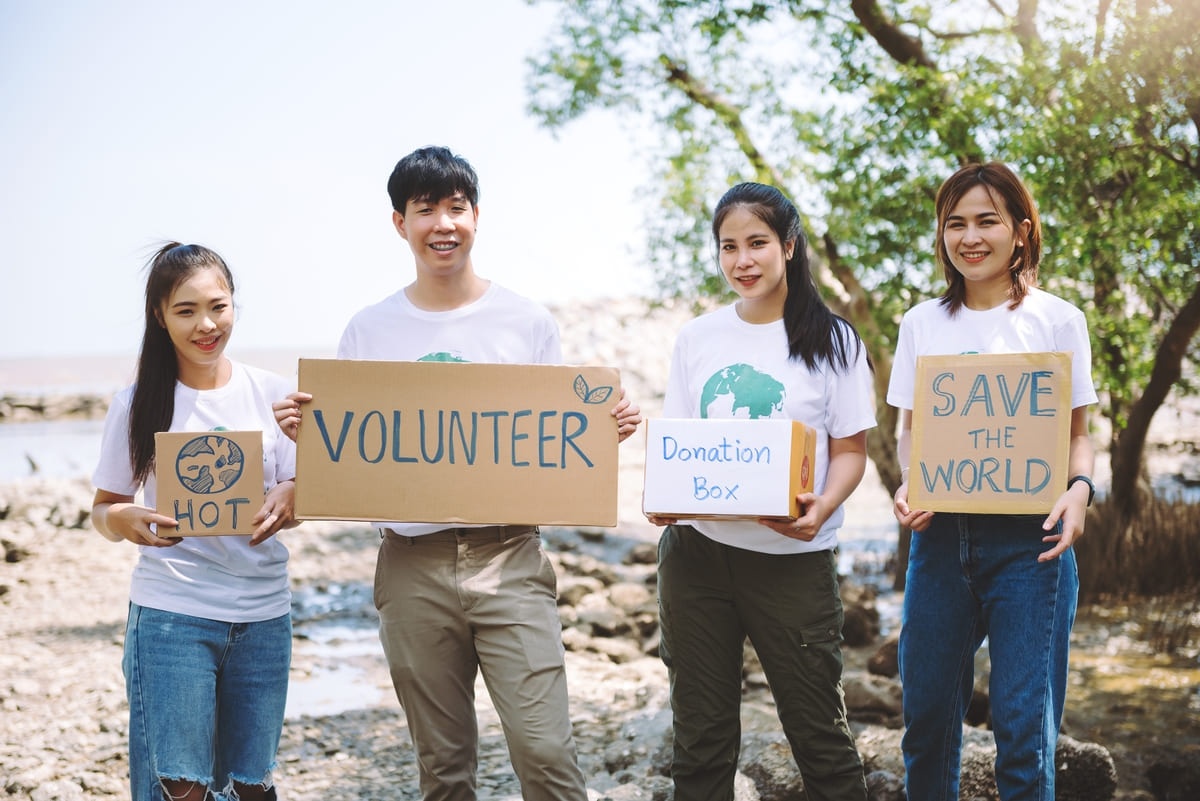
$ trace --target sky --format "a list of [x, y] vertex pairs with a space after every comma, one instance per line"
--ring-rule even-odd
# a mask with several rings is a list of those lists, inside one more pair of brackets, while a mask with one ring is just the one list
[[526, 113], [526, 59], [540, 50], [554, 20], [554, 7], [529, 7], [521, 0], [464, 0], [451, 4], [403, 0], [291, 1], [0, 0], [0, 283], [5, 301], [0, 320], [0, 359], [136, 353], [141, 338], [145, 261], [163, 240], [202, 243], [222, 254], [234, 273], [239, 314], [230, 348], [317, 347], [332, 351], [350, 315], [413, 280], [412, 254], [393, 229], [385, 182], [397, 159], [421, 145], [444, 144], [470, 160], [480, 177], [480, 224], [473, 257], [477, 273], [549, 305], [591, 298], [652, 294], [653, 275], [643, 261], [642, 162], [634, 135], [615, 114], [593, 113], [552, 135]]

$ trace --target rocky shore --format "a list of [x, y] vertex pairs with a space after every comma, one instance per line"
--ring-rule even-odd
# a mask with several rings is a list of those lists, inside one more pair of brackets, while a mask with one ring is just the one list
[[[0, 487], [0, 638], [0, 789], [10, 797], [44, 801], [127, 798], [126, 706], [120, 664], [129, 573], [136, 556], [134, 547], [106, 542], [89, 527], [91, 488], [86, 478], [63, 480], [32, 477]], [[292, 685], [276, 777], [282, 801], [419, 799], [414, 755], [377, 640], [370, 591], [378, 536], [359, 525], [309, 522], [283, 535], [290, 547], [295, 631]], [[619, 525], [611, 530], [546, 529], [542, 534], [559, 576], [560, 609], [579, 756], [593, 801], [669, 800], [670, 719], [665, 668], [658, 658], [654, 555], [657, 532], [639, 514], [642, 455], [637, 437], [622, 445]], [[1170, 696], [1178, 717], [1157, 711], [1131, 690], [1107, 694], [1091, 685], [1108, 682], [1124, 668], [1109, 659], [1122, 649], [1143, 653], [1136, 625], [1106, 614], [1081, 612], [1074, 648], [1092, 669], [1073, 673], [1067, 728], [1058, 753], [1059, 801], [1177, 801], [1200, 798], [1200, 692], [1183, 687]], [[878, 562], [849, 568], [842, 592], [847, 607], [845, 690], [873, 801], [904, 799], [899, 743], [901, 691], [895, 668], [895, 599], [872, 583]], [[569, 362], [619, 365], [623, 384], [649, 415], [658, 411], [674, 333], [691, 311], [669, 307], [649, 313], [640, 305], [618, 304], [606, 308], [557, 309]], [[736, 801], [802, 801], [805, 796], [762, 674], [748, 648], [742, 706], [743, 744]], [[992, 737], [987, 728], [986, 655], [980, 657], [980, 691], [966, 731], [963, 799], [995, 799]], [[477, 694], [481, 726], [480, 801], [516, 801], [520, 796], [497, 719], [481, 682]], [[871, 475], [855, 496], [847, 523], [888, 517], [888, 496]], [[80, 414], [102, 414], [104, 400], [63, 406]], [[1196, 676], [1186, 666], [1170, 676]], [[13, 420], [0, 402], [0, 421]]]
[[[0, 571], [3, 647], [0, 651], [0, 776], [7, 795], [41, 801], [120, 798], [125, 794], [127, 711], [119, 665], [128, 579], [135, 549], [109, 543], [90, 530], [88, 482], [27, 479], [0, 489], [0, 536], [6, 557]], [[296, 639], [292, 673], [296, 709], [289, 712], [276, 774], [282, 800], [418, 799], [413, 752], [376, 639], [369, 591], [377, 538], [371, 530], [346, 524], [309, 523], [285, 534], [290, 547]], [[615, 532], [548, 529], [543, 536], [559, 575], [560, 606], [579, 755], [593, 799], [668, 801], [671, 796], [667, 777], [670, 725], [665, 668], [658, 659], [653, 543]], [[847, 607], [845, 693], [869, 777], [872, 801], [904, 799], [899, 743], [900, 686], [895, 677], [894, 631], [887, 631], [874, 589], [848, 580], [842, 585]], [[1059, 748], [1059, 801], [1140, 801], [1193, 798], [1163, 788], [1196, 788], [1185, 764], [1142, 754], [1149, 775], [1122, 778], [1108, 747], [1069, 730]], [[748, 647], [743, 700], [743, 747], [737, 801], [803, 800], [802, 785], [776, 720], [769, 690]], [[478, 707], [481, 723], [480, 799], [510, 801], [521, 798], [496, 717], [480, 683]], [[991, 764], [994, 748], [986, 725], [986, 694], [982, 689], [967, 732], [963, 798], [996, 799]], [[321, 711], [322, 693], [336, 697], [333, 711]], [[1150, 775], [1161, 775], [1163, 793], [1153, 793]]]

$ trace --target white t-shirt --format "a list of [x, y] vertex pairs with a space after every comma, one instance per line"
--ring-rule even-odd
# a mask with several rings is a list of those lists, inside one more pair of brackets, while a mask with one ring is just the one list
[[[377, 303], [362, 309], [351, 319], [342, 336], [338, 349], [338, 358], [359, 360], [461, 362], [508, 364], [562, 364], [559, 330], [553, 316], [544, 307], [493, 282], [479, 299], [462, 307], [446, 311], [427, 311], [412, 305], [403, 289]], [[380, 521], [375, 524], [407, 536], [417, 536], [445, 529], [447, 524]]]
[[1098, 402], [1091, 374], [1091, 352], [1085, 317], [1073, 304], [1033, 287], [1016, 309], [1009, 309], [1007, 303], [980, 312], [962, 306], [953, 318], [938, 299], [927, 300], [908, 311], [902, 318], [887, 397], [888, 404], [900, 409], [913, 410], [917, 356], [934, 355], [1064, 352], [1072, 354], [1072, 409]]
[[[287, 573], [288, 550], [277, 535], [251, 549], [248, 536], [188, 536], [172, 547], [139, 546], [140, 554], [132, 575], [130, 600], [145, 607], [226, 622], [252, 622], [273, 619], [289, 612], [291, 599]], [[262, 430], [264, 490], [295, 476], [295, 444], [280, 432], [270, 405], [294, 390], [286, 379], [267, 371], [233, 362], [231, 379], [225, 386], [211, 390], [196, 390], [177, 382], [171, 431]], [[135, 496], [139, 488], [133, 478], [127, 437], [133, 386], [116, 394], [106, 417], [99, 463], [92, 477], [95, 488], [117, 494]], [[157, 483], [152, 469], [142, 488], [146, 507], [155, 508]]]
[[[739, 317], [733, 304], [692, 320], [682, 328], [675, 344], [663, 407], [664, 418], [777, 418], [798, 420], [814, 428], [817, 434], [813, 492], [823, 492], [828, 467], [829, 437], [846, 438], [876, 426], [873, 385], [864, 345], [843, 373], [826, 362], [811, 371], [801, 359], [790, 359], [783, 320], [765, 324], [746, 323]], [[768, 553], [797, 553], [833, 549], [837, 544], [837, 531], [844, 520], [844, 508], [836, 509], [811, 543], [784, 536], [754, 521], [704, 520], [684, 521], [715, 541], [745, 549]], [[750, 393], [728, 391], [735, 379]]]

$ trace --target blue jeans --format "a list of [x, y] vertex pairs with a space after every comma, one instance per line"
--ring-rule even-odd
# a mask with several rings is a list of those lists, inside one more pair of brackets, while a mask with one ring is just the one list
[[958, 800], [963, 718], [974, 687], [974, 654], [987, 637], [991, 664], [989, 692], [996, 747], [996, 781], [1001, 801], [1054, 801], [1055, 747], [1062, 718], [1068, 668], [1069, 639], [1077, 605], [1078, 575], [1073, 548], [1054, 560], [1039, 564], [1037, 555], [1052, 546], [1042, 542], [1044, 516], [938, 513], [927, 530], [913, 534], [904, 597], [899, 653], [906, 730], [902, 740], [908, 797], [914, 801], [954, 801]]
[[283, 723], [291, 653], [291, 615], [260, 622], [228, 623], [153, 609], [130, 604], [123, 663], [130, 709], [130, 766], [132, 801], [163, 801], [162, 780], [192, 781], [209, 788], [210, 798], [226, 799], [234, 784], [270, 788]]

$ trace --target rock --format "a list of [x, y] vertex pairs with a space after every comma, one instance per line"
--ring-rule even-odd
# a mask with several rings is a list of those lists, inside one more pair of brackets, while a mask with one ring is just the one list
[[842, 633], [845, 645], [849, 647], [859, 647], [871, 644], [875, 641], [879, 633], [879, 625], [878, 614], [873, 608], [859, 605], [852, 605], [844, 608], [844, 620]]
[[843, 580], [840, 584], [839, 588], [844, 610], [843, 636], [845, 645], [849, 647], [859, 647], [873, 643], [878, 637], [880, 630], [880, 618], [875, 603], [875, 591], [869, 587]]
[[899, 634], [897, 632], [888, 636], [869, 658], [867, 664], [868, 671], [875, 675], [891, 678], [899, 676], [898, 657], [898, 646]]
[[601, 592], [605, 586], [600, 580], [589, 577], [583, 577], [567, 576], [558, 582], [558, 605], [575, 607], [588, 595]]
[[1147, 771], [1147, 776], [1156, 801], [1195, 801], [1200, 798], [1200, 755], [1194, 754], [1174, 756], [1153, 763]]
[[657, 612], [657, 600], [651, 591], [643, 584], [624, 581], [615, 583], [608, 589], [609, 602], [626, 615], [633, 615], [644, 611]]
[[876, 676], [859, 671], [847, 671], [843, 676], [843, 689], [846, 704], [853, 720], [870, 721], [898, 727], [902, 710], [902, 689], [898, 681], [880, 676]]
[[[1116, 793], [1116, 770], [1109, 752], [1100, 745], [1081, 742], [1061, 734], [1056, 750], [1056, 801], [1112, 801]], [[964, 739], [960, 785], [960, 798], [976, 801], [998, 801], [994, 775], [995, 745], [992, 733], [964, 725]], [[868, 774], [878, 773], [904, 777], [904, 767], [900, 748], [901, 730], [868, 726], [856, 732], [856, 743]]]
[[[1056, 784], [1055, 789], [1056, 801], [1106, 801], [1115, 797], [1117, 786], [1117, 771], [1111, 755], [1107, 749], [1098, 744], [1081, 742], [1065, 735], [1060, 735], [1055, 753], [1056, 773]], [[1200, 782], [1192, 786], [1192, 791], [1179, 796], [1171, 801], [1182, 801], [1186, 798], [1200, 799]]]
[[748, 734], [744, 736], [739, 762], [739, 771], [753, 781], [757, 792], [762, 801], [791, 801], [805, 798], [802, 778], [796, 765], [789, 744], [780, 730], [777, 734]]
[[[1110, 801], [1115, 797], [1117, 781], [1115, 766], [1107, 749], [1095, 744], [1082, 743], [1062, 734], [1059, 738], [1056, 750], [1056, 801]], [[964, 798], [977, 798], [981, 801], [999, 801], [994, 775], [995, 745], [991, 733], [965, 726], [964, 732], [963, 764], [959, 795]]]
[[868, 801], [908, 801], [903, 779], [885, 771], [874, 771], [867, 774], [865, 778], [867, 790]]
[[30, 801], [76, 801], [84, 798], [83, 789], [78, 783], [66, 780], [56, 780], [39, 785], [30, 795]]
[[657, 545], [650, 543], [638, 543], [629, 551], [625, 559], [626, 564], [657, 565]]

